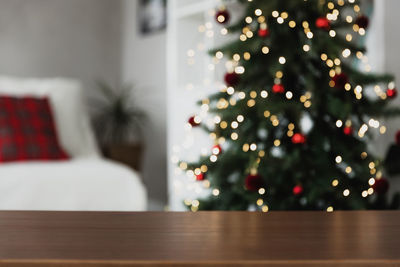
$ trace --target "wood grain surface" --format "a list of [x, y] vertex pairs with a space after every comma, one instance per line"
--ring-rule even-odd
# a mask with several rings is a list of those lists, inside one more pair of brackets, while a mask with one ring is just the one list
[[229, 212], [170, 213], [162, 212], [127, 213], [119, 212], [68, 212], [0, 211], [0, 266], [165, 266], [334, 266], [400, 266], [400, 212], [392, 211], [312, 212], [277, 212], [263, 213]]

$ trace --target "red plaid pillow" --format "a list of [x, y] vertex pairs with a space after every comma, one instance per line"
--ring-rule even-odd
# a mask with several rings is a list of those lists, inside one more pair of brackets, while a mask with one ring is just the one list
[[48, 98], [42, 98], [24, 97], [20, 98], [4, 96], [0, 96], [0, 162], [20, 161], [29, 160], [59, 160], [68, 159], [68, 155], [62, 149], [58, 141], [52, 113], [49, 103]]

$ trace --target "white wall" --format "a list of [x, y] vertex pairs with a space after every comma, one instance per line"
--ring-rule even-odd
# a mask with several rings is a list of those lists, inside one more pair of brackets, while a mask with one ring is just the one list
[[93, 87], [93, 81], [100, 78], [112, 83], [118, 82], [120, 71], [120, 32], [121, 0], [115, 0], [10, 0], [0, 0], [0, 74], [23, 76], [49, 77], [60, 76], [75, 78], [82, 80], [87, 88]]
[[123, 0], [122, 51], [122, 81], [134, 82], [136, 89], [138, 102], [140, 106], [149, 116], [149, 121], [145, 131], [146, 145], [146, 151], [144, 161], [143, 180], [148, 190], [152, 205], [155, 200], [158, 204], [156, 208], [160, 208], [166, 201], [166, 163], [167, 159], [166, 154], [166, 53], [166, 35], [164, 31], [145, 36], [141, 36], [138, 30], [138, 0]]
[[[385, 0], [384, 13], [384, 26], [382, 30], [385, 34], [384, 35], [384, 40], [385, 61], [384, 68], [386, 72], [391, 73], [395, 75], [396, 79], [397, 88], [400, 89], [400, 55], [399, 51], [400, 43], [400, 32], [399, 28], [400, 24], [398, 13], [400, 9], [400, 1], [396, 0]], [[394, 139], [395, 134], [400, 128], [400, 119], [396, 119], [388, 121], [388, 132], [382, 140], [382, 143], [385, 148], [391, 143], [394, 143]], [[394, 190], [400, 191], [400, 177], [395, 177], [397, 178], [391, 180], [391, 191], [396, 191]], [[399, 107], [400, 103], [400, 95], [391, 103], [395, 106]], [[381, 0], [375, 0], [378, 1], [383, 1]]]

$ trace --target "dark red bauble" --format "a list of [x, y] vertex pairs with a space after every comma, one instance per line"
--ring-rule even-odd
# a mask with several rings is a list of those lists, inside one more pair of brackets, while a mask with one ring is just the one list
[[304, 135], [300, 133], [296, 133], [292, 136], [291, 140], [293, 144], [304, 144], [306, 142], [306, 138], [305, 135]]
[[400, 130], [398, 131], [397, 132], [395, 136], [396, 144], [400, 146]]
[[233, 72], [231, 73], [226, 73], [224, 79], [227, 86], [232, 86], [232, 87], [237, 85], [238, 84], [240, 80], [240, 76], [237, 73]]
[[196, 180], [199, 181], [203, 181], [205, 178], [205, 174], [203, 173], [199, 173], [201, 174], [196, 175]]
[[321, 17], [317, 19], [315, 23], [317, 28], [319, 28], [327, 31], [330, 30], [330, 21], [325, 17]]
[[396, 97], [397, 95], [397, 89], [395, 88], [391, 89], [387, 89], [386, 93], [388, 97], [388, 98], [392, 99]]
[[275, 93], [284, 93], [285, 91], [285, 89], [283, 85], [281, 84], [274, 84], [272, 88], [272, 92]]
[[367, 29], [369, 25], [369, 18], [367, 16], [363, 15], [360, 16], [356, 19], [355, 24], [359, 26], [361, 28]]
[[222, 149], [220, 145], [214, 145], [212, 148], [212, 154], [217, 155], [221, 153], [222, 151]]
[[341, 89], [343, 89], [345, 86], [349, 81], [348, 76], [344, 73], [339, 73], [341, 74], [336, 74], [332, 79], [332, 80], [335, 84], [335, 87]]
[[228, 11], [224, 9], [225, 10], [220, 10], [217, 12], [216, 13], [215, 18], [218, 23], [223, 24], [227, 23], [229, 21], [230, 17], [230, 15]]
[[245, 180], [245, 186], [247, 190], [252, 191], [257, 191], [264, 186], [264, 184], [263, 180], [261, 176], [257, 174], [255, 175], [250, 174], [250, 175], [247, 176]]
[[346, 135], [352, 135], [353, 131], [353, 128], [348, 126], [347, 126], [343, 128], [343, 133]]
[[188, 123], [193, 127], [199, 126], [201, 124], [195, 121], [195, 116], [193, 116], [188, 119]]
[[387, 179], [383, 178], [379, 179], [376, 179], [374, 185], [373, 183], [372, 187], [377, 194], [384, 194], [388, 191], [389, 187], [389, 183]]
[[298, 185], [294, 186], [296, 187], [293, 187], [292, 193], [293, 191], [293, 195], [298, 196], [302, 194], [303, 192], [304, 191], [302, 186]]
[[263, 37], [268, 37], [270, 35], [270, 31], [267, 29], [259, 29], [258, 32], [258, 36]]

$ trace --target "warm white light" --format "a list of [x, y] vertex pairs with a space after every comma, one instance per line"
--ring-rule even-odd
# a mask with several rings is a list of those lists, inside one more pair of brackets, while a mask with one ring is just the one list
[[250, 150], [255, 151], [257, 149], [257, 145], [253, 143], [253, 144], [250, 145]]
[[349, 189], [345, 189], [343, 192], [343, 194], [345, 197], [349, 196], [350, 192]]
[[370, 119], [368, 123], [369, 125], [370, 126], [374, 128], [379, 128], [380, 123], [379, 122], [379, 121], [372, 119]]
[[237, 140], [238, 138], [238, 134], [234, 132], [234, 133], [231, 134], [231, 139], [233, 140]]
[[245, 72], [245, 68], [243, 66], [239, 66], [235, 68], [235, 72], [238, 74], [243, 74]]
[[374, 178], [370, 178], [368, 182], [369, 185], [371, 186], [375, 184], [375, 179]]
[[194, 122], [198, 124], [201, 123], [201, 118], [200, 117], [196, 115], [194, 118]]
[[335, 159], [336, 163], [341, 163], [342, 161], [342, 157], [341, 156], [337, 156]]
[[268, 96], [268, 92], [264, 90], [263, 91], [262, 90], [260, 94], [262, 98], [267, 98]]
[[230, 95], [234, 94], [235, 91], [233, 87], [228, 87], [227, 89], [227, 93]]
[[345, 48], [347, 49], [343, 50], [342, 54], [344, 58], [346, 58], [350, 56], [351, 54], [351, 53], [350, 49]]
[[267, 46], [263, 46], [265, 47], [262, 47], [262, 53], [264, 54], [268, 54], [269, 52], [269, 48]]
[[211, 163], [212, 162], [216, 162], [217, 160], [217, 156], [215, 155], [211, 155], [210, 158]]
[[220, 193], [221, 192], [217, 189], [213, 189], [212, 193], [214, 196], [218, 196]]

